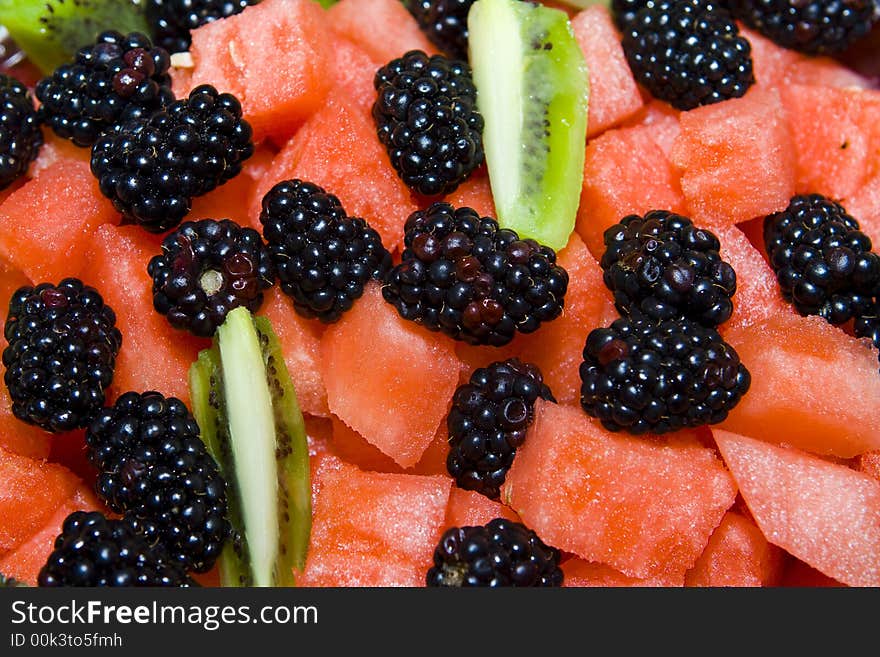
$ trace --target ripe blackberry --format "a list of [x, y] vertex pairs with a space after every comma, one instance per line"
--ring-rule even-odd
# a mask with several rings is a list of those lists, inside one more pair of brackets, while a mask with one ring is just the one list
[[56, 286], [48, 283], [19, 288], [11, 298], [4, 331], [8, 345], [3, 352], [2, 361], [5, 368], [4, 380], [11, 397], [13, 414], [19, 419], [53, 432], [63, 432], [86, 426], [101, 409], [105, 399], [105, 390], [111, 382], [122, 337], [115, 325], [116, 317], [114, 311], [104, 303], [100, 294], [77, 279], [67, 277]]
[[657, 0], [638, 10], [622, 32], [622, 46], [635, 78], [655, 97], [668, 102], [681, 111], [742, 96], [754, 82], [750, 44], [740, 33], [731, 15], [714, 0]]
[[406, 221], [402, 262], [390, 271], [383, 287], [384, 299], [395, 306], [402, 317], [471, 344], [504, 345], [511, 341], [516, 333], [532, 333], [544, 322], [551, 321], [562, 313], [568, 282], [568, 273], [556, 263], [556, 255], [553, 250], [530, 239], [521, 240], [514, 230], [500, 228], [494, 219], [480, 216], [470, 207], [455, 208], [446, 202], [436, 202], [426, 210], [413, 213]]
[[252, 128], [242, 117], [241, 105], [233, 95], [219, 92], [211, 85], [201, 85], [191, 91], [188, 98], [175, 101], [161, 112], [119, 125], [96, 142], [92, 148], [91, 169], [99, 181], [101, 192], [113, 201], [114, 207], [129, 220], [152, 232], [163, 232], [177, 225], [190, 210], [192, 198], [205, 194], [234, 177], [241, 171], [242, 163], [253, 154]]
[[263, 291], [274, 284], [275, 270], [267, 248], [258, 232], [252, 228], [243, 227], [230, 220], [203, 219], [184, 223], [165, 237], [162, 243], [162, 253], [153, 257], [148, 264], [148, 272], [153, 281], [153, 303], [156, 310], [165, 316], [174, 328], [188, 331], [200, 337], [212, 337], [230, 310], [242, 306], [255, 313], [263, 303]]
[[99, 471], [95, 490], [111, 510], [123, 514], [130, 525], [143, 533], [151, 545], [160, 544], [168, 551], [171, 561], [184, 569], [202, 572], [209, 570], [219, 555], [229, 532], [225, 483], [216, 463], [201, 440], [198, 425], [182, 401], [153, 391], [143, 393], [129, 392], [120, 396], [113, 405], [98, 416], [85, 432], [89, 460]]
[[191, 43], [191, 31], [205, 24], [240, 13], [248, 6], [258, 4], [261, 0], [148, 0], [145, 7], [146, 18], [152, 27], [156, 42], [170, 53], [184, 52], [189, 50]]
[[37, 83], [35, 93], [41, 103], [40, 116], [59, 136], [72, 140], [77, 146], [88, 147], [97, 141], [101, 134], [120, 123], [145, 117], [174, 101], [169, 73], [170, 57], [164, 49], [153, 46], [148, 37], [137, 32], [124, 35], [114, 31], [107, 31], [100, 34], [94, 43], [77, 50], [73, 61], [62, 65]]
[[467, 61], [468, 57], [468, 34], [467, 17], [474, 0], [407, 0], [406, 7], [416, 20], [421, 30], [435, 46], [452, 58]]
[[534, 417], [534, 406], [538, 397], [555, 402], [550, 390], [543, 382], [542, 374], [536, 366], [513, 358], [474, 370], [468, 383], [457, 387], [447, 419], [450, 449], [447, 459], [447, 469], [460, 488], [477, 491], [491, 498], [498, 498], [500, 490], [518, 448], [522, 446]]
[[654, 3], [654, 0], [611, 0], [609, 7], [610, 12], [613, 20], [620, 31], [625, 32], [633, 21], [637, 13], [648, 5]]
[[373, 82], [379, 95], [372, 108], [372, 114], [377, 126], [379, 139], [386, 146], [392, 163], [401, 179], [419, 194], [430, 197], [450, 193], [484, 161], [482, 134], [484, 122], [476, 107], [476, 92], [468, 65], [465, 61], [449, 59], [441, 55], [429, 56], [421, 51], [411, 51], [378, 69]]
[[26, 172], [31, 162], [36, 158], [43, 143], [43, 137], [32, 98], [26, 87], [16, 79], [7, 75], [0, 74], [0, 189], [4, 189]]
[[76, 511], [67, 516], [62, 526], [62, 533], [55, 539], [54, 548], [38, 575], [38, 585], [42, 587], [71, 587], [190, 586], [195, 584], [178, 565], [169, 560], [163, 546], [151, 543], [123, 520], [107, 518], [99, 512]]
[[544, 543], [534, 531], [519, 523], [500, 518], [496, 518], [481, 526], [452, 527], [444, 533], [434, 551], [433, 565], [427, 573], [426, 586], [433, 587], [557, 587], [562, 586], [564, 575], [559, 565], [561, 554], [559, 550]]
[[382, 243], [380, 235], [361, 218], [348, 217], [338, 198], [317, 185], [297, 179], [279, 182], [263, 197], [260, 219], [271, 255], [277, 267], [282, 290], [293, 299], [296, 312], [308, 318], [317, 318], [326, 324], [337, 321], [363, 293], [365, 283], [372, 278], [382, 279], [391, 266], [391, 256]]
[[736, 289], [736, 275], [734, 269], [719, 254], [720, 242], [712, 232], [697, 227], [687, 218], [667, 211], [653, 210], [642, 216], [630, 214], [604, 232], [606, 250], [601, 260], [605, 285], [613, 292], [616, 308], [624, 315], [639, 312], [659, 320], [685, 315], [709, 327], [716, 327], [729, 318], [733, 308], [731, 299]]
[[776, 274], [783, 295], [801, 315], [820, 315], [832, 324], [841, 324], [866, 312], [872, 306], [874, 296], [880, 293], [880, 256], [871, 252], [872, 240], [859, 230], [859, 224], [841, 205], [818, 194], [794, 196], [784, 211], [767, 216], [764, 221], [764, 241], [770, 263]]
[[658, 322], [649, 318], [618, 318], [607, 328], [593, 329], [587, 338], [580, 367], [581, 386], [581, 405], [587, 413], [599, 419], [606, 428], [612, 431], [624, 430], [633, 434], [653, 433], [659, 434], [723, 421], [750, 387], [750, 375], [733, 347], [726, 343], [716, 331], [686, 318]]
[[780, 46], [811, 54], [825, 54], [841, 52], [862, 37], [867, 35], [880, 16], [880, 4], [873, 0], [727, 0], [727, 4], [733, 15]]

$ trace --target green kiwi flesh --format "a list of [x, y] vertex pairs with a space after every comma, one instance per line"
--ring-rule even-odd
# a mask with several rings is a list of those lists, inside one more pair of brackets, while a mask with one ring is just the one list
[[589, 79], [586, 63], [564, 11], [517, 0], [477, 0], [468, 12], [469, 59], [477, 92], [477, 104], [485, 123], [483, 138], [490, 182], [499, 225], [516, 231], [523, 238], [530, 238], [558, 250], [565, 246], [574, 227], [582, 184], [589, 94]]
[[278, 340], [268, 320], [262, 317], [254, 319], [247, 310], [240, 308], [232, 311], [218, 331], [212, 347], [202, 351], [190, 370], [190, 387], [194, 413], [207, 448], [218, 462], [226, 480], [233, 537], [218, 561], [222, 586], [294, 586], [296, 572], [304, 568], [311, 527], [311, 510], [308, 445], [303, 418]]
[[150, 34], [149, 25], [144, 15], [143, 4], [132, 0], [0, 0], [0, 24], [4, 25], [17, 45], [43, 73], [48, 74], [60, 65], [71, 60], [78, 49], [93, 42], [103, 30], [116, 30], [122, 33], [139, 32]]

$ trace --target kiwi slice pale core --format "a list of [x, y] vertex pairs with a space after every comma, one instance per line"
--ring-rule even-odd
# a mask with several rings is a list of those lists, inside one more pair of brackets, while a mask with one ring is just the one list
[[574, 227], [582, 186], [589, 92], [589, 80], [586, 62], [564, 11], [517, 0], [477, 0], [471, 8], [468, 18], [469, 58], [477, 91], [477, 104], [485, 123], [483, 138], [490, 181], [499, 225], [517, 231], [521, 238], [532, 238], [557, 250], [565, 246]]

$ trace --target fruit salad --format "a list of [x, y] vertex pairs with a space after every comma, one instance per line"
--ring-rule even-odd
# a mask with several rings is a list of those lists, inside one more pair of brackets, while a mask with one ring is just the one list
[[566, 586], [571, 587], [880, 586], [880, 102], [880, 4], [873, 0], [832, 3], [743, 0], [236, 0], [81, 0], [0, 0], [0, 23], [6, 32], [0, 80], [0, 310], [3, 383], [0, 387], [0, 586], [275, 586], [352, 587]]

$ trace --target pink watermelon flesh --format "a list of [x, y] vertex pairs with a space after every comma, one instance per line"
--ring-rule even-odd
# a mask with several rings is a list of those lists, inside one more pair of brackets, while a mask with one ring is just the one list
[[226, 19], [210, 22], [192, 32], [191, 54], [194, 64], [189, 85], [211, 84], [220, 91], [233, 93], [241, 101], [244, 117], [253, 127], [256, 142], [268, 136], [280, 140], [289, 137], [304, 120], [320, 107], [332, 80], [332, 38], [326, 22], [327, 16], [321, 7], [311, 0], [267, 0]]
[[545, 542], [587, 560], [606, 564], [631, 577], [657, 579], [669, 584], [683, 584], [685, 573], [702, 553], [710, 536], [735, 498], [736, 486], [714, 451], [701, 446], [694, 438], [679, 436], [653, 440], [608, 432], [580, 409], [538, 402], [535, 421], [507, 476], [501, 497]]
[[432, 563], [432, 554], [442, 531], [452, 482], [448, 477], [364, 472], [331, 456], [322, 456], [313, 464], [313, 523], [306, 569], [296, 582], [302, 586], [423, 586], [427, 571]]
[[590, 562], [575, 557], [564, 561], [561, 565], [564, 575], [563, 587], [634, 587], [638, 588], [649, 587], [666, 587], [670, 585], [662, 580], [644, 579], [630, 577], [602, 563]]
[[877, 351], [865, 341], [859, 341], [818, 317], [803, 317], [790, 313], [780, 313], [750, 326], [725, 330], [724, 337], [736, 350], [751, 375], [751, 388], [720, 426], [727, 430], [778, 444], [784, 443], [816, 453], [847, 458], [880, 447], [880, 418], [876, 411], [880, 404], [880, 378], [877, 374]]
[[587, 135], [589, 139], [624, 120], [638, 110], [644, 102], [624, 54], [619, 34], [612, 21], [608, 8], [599, 4], [579, 12], [571, 21], [571, 27], [581, 48], [589, 71], [590, 99], [588, 112]]
[[678, 179], [678, 173], [653, 137], [654, 130], [650, 125], [609, 130], [587, 144], [583, 185], [577, 217], [576, 229], [596, 259], [600, 261], [605, 249], [603, 238], [604, 231], [627, 215], [633, 213], [642, 214], [653, 209], [684, 212], [685, 206]]
[[745, 96], [683, 112], [680, 116], [681, 131], [672, 150], [672, 161], [682, 170], [681, 185], [690, 215], [696, 221], [711, 224], [736, 223], [784, 209], [795, 191], [796, 169], [794, 145], [779, 95], [774, 91], [753, 87]]
[[721, 430], [713, 430], [720, 451], [756, 521], [766, 539], [830, 577], [852, 586], [880, 586], [880, 483], [869, 476], [797, 449], [775, 446], [762, 441]]
[[779, 548], [768, 543], [761, 531], [752, 520], [730, 510], [712, 535], [706, 548], [686, 577], [686, 585], [696, 587], [749, 587], [776, 586], [780, 581], [784, 566], [784, 552]]
[[365, 50], [371, 58], [383, 65], [411, 50], [421, 50], [431, 55], [437, 51], [421, 30], [413, 17], [399, 0], [341, 0], [330, 8], [327, 13], [327, 18], [334, 32], [349, 39]]
[[479, 493], [466, 490], [453, 486], [451, 490], [445, 523], [446, 528], [453, 527], [476, 526], [484, 525], [496, 518], [504, 518], [511, 521], [520, 522], [519, 517], [510, 508]]
[[401, 318], [393, 306], [383, 299], [378, 284], [370, 283], [363, 296], [341, 320], [327, 329], [321, 340], [321, 372], [326, 386], [329, 409], [339, 418], [403, 467], [409, 467], [417, 463], [434, 438], [451, 402], [453, 393], [458, 383], [460, 366], [451, 341]]

